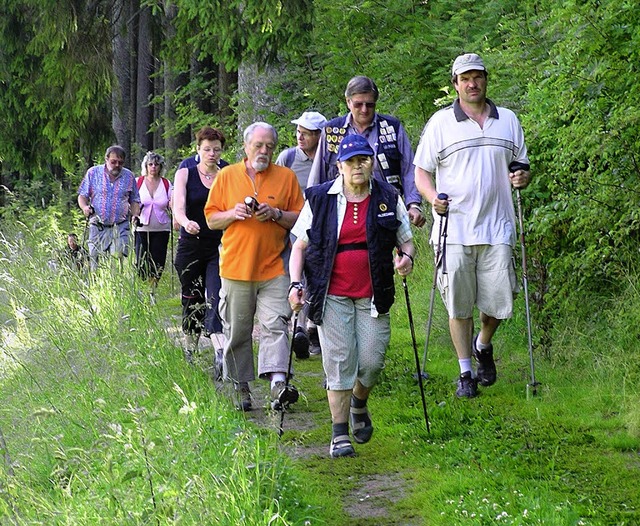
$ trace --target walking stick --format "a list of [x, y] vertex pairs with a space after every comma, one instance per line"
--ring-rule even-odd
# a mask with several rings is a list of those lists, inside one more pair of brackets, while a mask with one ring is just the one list
[[89, 204], [90, 211], [90, 215], [86, 216], [84, 230], [83, 229], [82, 245], [81, 245], [86, 251], [88, 255], [89, 252], [88, 247], [84, 245], [87, 243], [88, 237], [88, 233], [89, 225], [91, 217], [95, 214], [95, 210], [93, 206]]
[[175, 267], [174, 264], [174, 233], [173, 218], [173, 214], [171, 210], [169, 210], [170, 217], [171, 221], [170, 236], [170, 246], [171, 254], [170, 258], [171, 262], [171, 293], [173, 297], [175, 295], [174, 280]]
[[[437, 283], [438, 269], [442, 263], [443, 273], [446, 273], [446, 243], [448, 220], [448, 210], [444, 215], [440, 215], [438, 239], [434, 268], [434, 272], [431, 292], [427, 325], [423, 360], [422, 361], [422, 370], [418, 371], [417, 376], [428, 380], [428, 374], [425, 370], [428, 352], [428, 348], [432, 324], [432, 320]], [[447, 200], [449, 195], [441, 193], [436, 197], [441, 200]]]
[[[291, 340], [289, 357], [286, 377], [285, 380], [285, 390], [288, 390], [290, 383], [291, 371], [292, 363], [292, 359], [294, 351], [294, 339], [292, 336]], [[281, 411], [279, 428], [278, 431], [278, 438], [282, 437], [284, 431], [283, 427], [285, 414], [288, 404], [281, 404], [280, 411]], [[297, 327], [298, 319], [298, 312], [295, 311], [293, 321], [293, 330], [292, 334], [296, 334], [295, 333]]]
[[[412, 340], [418, 380], [421, 396], [424, 416], [427, 432], [430, 433], [430, 427], [425, 396], [424, 390], [423, 379], [421, 372], [420, 363], [418, 353], [414, 326], [409, 294], [406, 277], [403, 276], [402, 282], [406, 300], [407, 312]], [[400, 255], [404, 254], [400, 251], [398, 251]]]
[[[536, 380], [535, 373], [532, 338], [532, 330], [528, 289], [528, 275], [526, 257], [526, 250], [521, 195], [520, 188], [515, 188], [520, 236], [522, 268], [522, 279], [525, 297], [525, 303], [528, 343], [528, 347], [530, 362], [530, 370], [531, 380], [527, 387], [527, 399], [530, 392], [534, 397], [537, 393], [537, 387], [539, 384]], [[517, 162], [511, 162], [508, 169], [512, 172], [519, 170], [529, 170], [529, 165]]]

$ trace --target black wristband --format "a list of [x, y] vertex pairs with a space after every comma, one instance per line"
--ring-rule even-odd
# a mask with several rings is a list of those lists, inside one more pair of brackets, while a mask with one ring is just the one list
[[277, 222], [281, 220], [283, 216], [283, 213], [281, 209], [275, 207], [276, 215], [273, 219], [272, 217], [272, 221]]
[[303, 288], [303, 286], [301, 282], [297, 281], [293, 282], [291, 282], [289, 288], [288, 293], [290, 293], [292, 289], [302, 290]]
[[400, 250], [398, 250], [399, 255], [402, 256], [406, 256], [411, 260], [412, 264], [413, 267], [414, 265], [414, 257], [411, 255], [407, 253]]

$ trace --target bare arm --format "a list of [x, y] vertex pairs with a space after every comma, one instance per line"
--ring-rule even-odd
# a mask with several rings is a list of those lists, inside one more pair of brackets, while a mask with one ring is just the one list
[[198, 223], [189, 219], [186, 215], [186, 187], [188, 176], [188, 168], [177, 169], [174, 179], [174, 187], [172, 208], [173, 212], [174, 223], [177, 223], [185, 229], [189, 234], [197, 235], [200, 230]]
[[79, 207], [80, 207], [86, 217], [90, 216], [92, 212], [93, 211], [88, 198], [86, 196], [82, 195], [78, 195], [78, 199], [77, 199]]
[[130, 206], [130, 213], [132, 217], [139, 217], [141, 210], [141, 208], [140, 203], [136, 202], [132, 202]]
[[433, 174], [421, 168], [416, 166], [415, 171], [415, 176], [416, 186], [427, 202], [431, 203], [435, 211], [440, 215], [445, 214], [448, 208], [448, 201], [438, 199], [437, 197], [438, 193], [435, 186]]
[[[289, 262], [289, 269], [291, 281], [293, 283], [300, 283], [302, 279], [307, 243], [298, 238], [293, 245]], [[296, 287], [292, 287], [289, 292], [289, 301], [292, 308], [296, 312], [300, 311], [304, 304], [304, 289]]]

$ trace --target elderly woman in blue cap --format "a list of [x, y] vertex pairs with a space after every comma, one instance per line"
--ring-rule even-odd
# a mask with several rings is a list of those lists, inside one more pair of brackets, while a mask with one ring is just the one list
[[[309, 319], [318, 325], [327, 392], [333, 427], [330, 449], [331, 457], [354, 456], [355, 452], [349, 433], [349, 425], [356, 443], [368, 443], [373, 433], [373, 426], [367, 406], [368, 397], [384, 365], [386, 350], [390, 340], [389, 310], [394, 301], [394, 271], [405, 277], [412, 271], [414, 251], [410, 222], [404, 203], [393, 185], [373, 178], [374, 154], [366, 139], [359, 135], [346, 135], [338, 146], [337, 165], [340, 173], [336, 179], [307, 189], [305, 205], [292, 231], [297, 239], [293, 246], [290, 262], [291, 284], [288, 298], [293, 309], [298, 312], [307, 302]], [[306, 286], [301, 285], [303, 270], [306, 276]]]

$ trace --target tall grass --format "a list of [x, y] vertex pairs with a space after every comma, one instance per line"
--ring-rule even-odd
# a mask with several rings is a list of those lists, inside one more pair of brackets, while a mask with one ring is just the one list
[[[0, 319], [2, 323], [0, 365], [0, 524], [275, 524], [344, 526], [385, 525], [640, 525], [640, 485], [638, 481], [640, 441], [640, 366], [637, 359], [640, 298], [634, 285], [640, 276], [629, 276], [629, 289], [619, 298], [568, 297], [566, 314], [559, 313], [546, 339], [551, 346], [535, 349], [538, 396], [525, 396], [530, 374], [523, 297], [518, 298], [514, 318], [502, 324], [494, 340], [499, 381], [472, 400], [457, 400], [454, 395], [458, 366], [448, 332], [447, 317], [437, 297], [428, 357], [426, 390], [431, 432], [426, 432], [417, 383], [413, 347], [401, 284], [391, 314], [392, 338], [385, 369], [368, 402], [376, 430], [370, 443], [356, 446], [357, 458], [332, 460], [326, 458], [331, 429], [319, 360], [296, 361], [294, 382], [303, 394], [285, 423], [285, 435], [278, 441], [275, 429], [257, 428], [235, 411], [227, 397], [217, 392], [204, 371], [186, 364], [172, 336], [179, 322], [179, 303], [168, 294], [169, 275], [161, 281], [159, 306], [149, 306], [144, 285], [136, 282], [129, 262], [121, 273], [116, 265], [91, 276], [47, 264], [57, 249], [50, 235], [19, 233], [0, 239]], [[408, 282], [420, 360], [433, 273], [424, 230], [417, 232], [418, 259]], [[296, 413], [305, 413], [311, 422], [299, 427]], [[295, 461], [281, 455], [283, 448], [295, 452]]]
[[137, 292], [145, 286], [137, 282], [129, 262], [120, 270], [117, 264], [88, 276], [51, 263], [57, 244], [24, 234], [0, 242], [1, 321], [0, 404], [0, 524], [209, 524], [232, 525], [302, 524], [309, 510], [299, 497], [298, 484], [288, 467], [288, 460], [277, 452], [275, 433], [248, 431], [243, 417], [233, 409], [229, 400], [217, 392], [205, 372], [188, 366], [166, 329], [167, 318], [148, 303], [147, 295]]

